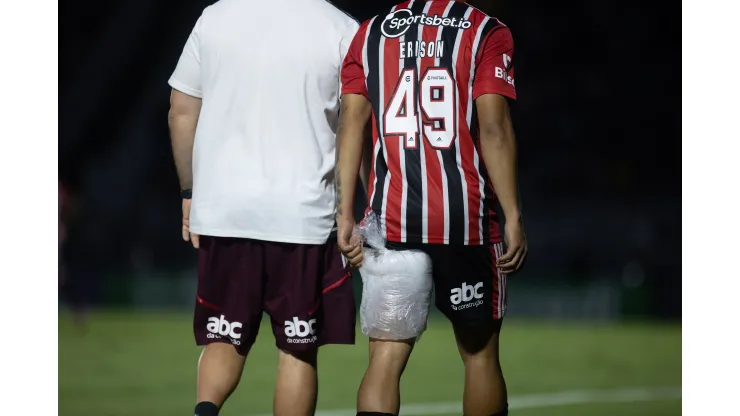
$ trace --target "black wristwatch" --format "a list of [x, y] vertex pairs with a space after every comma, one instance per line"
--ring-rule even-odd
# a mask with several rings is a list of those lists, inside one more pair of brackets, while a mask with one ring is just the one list
[[186, 190], [181, 190], [181, 198], [184, 199], [192, 199], [192, 189], [184, 189]]

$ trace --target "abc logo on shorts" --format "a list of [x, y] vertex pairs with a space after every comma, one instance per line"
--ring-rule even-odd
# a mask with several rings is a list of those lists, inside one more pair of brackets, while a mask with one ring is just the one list
[[225, 336], [229, 337], [233, 345], [240, 345], [241, 332], [237, 332], [237, 329], [241, 329], [243, 325], [239, 322], [235, 322], [231, 323], [225, 319], [224, 315], [222, 315], [218, 318], [214, 317], [209, 317], [206, 329], [209, 331], [208, 338], [220, 338], [220, 336]]
[[[464, 309], [478, 306], [484, 303], [481, 299], [485, 296], [482, 294], [483, 282], [479, 282], [474, 285], [469, 285], [465, 282], [463, 282], [462, 287], [452, 289], [450, 299], [454, 310]], [[460, 305], [461, 303], [465, 304]]]
[[[299, 317], [293, 317], [292, 321], [285, 321], [285, 334], [288, 338], [287, 343], [310, 343], [316, 341], [315, 330], [316, 319], [315, 318], [304, 321], [297, 318]], [[300, 339], [295, 339], [294, 337], [298, 337]]]

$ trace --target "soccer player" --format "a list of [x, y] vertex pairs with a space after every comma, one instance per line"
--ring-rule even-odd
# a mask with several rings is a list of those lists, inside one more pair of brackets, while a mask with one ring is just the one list
[[198, 364], [196, 416], [215, 416], [238, 384], [247, 355], [257, 336], [263, 312], [269, 315], [279, 357], [274, 402], [275, 415], [312, 415], [317, 399], [316, 349], [322, 344], [354, 344], [355, 307], [348, 269], [331, 234], [335, 224], [335, 136], [338, 119], [341, 64], [359, 24], [324, 0], [288, 0], [277, 7], [269, 1], [222, 0], [206, 8], [196, 23], [169, 83], [172, 88], [169, 121], [173, 151], [182, 190], [182, 238], [198, 249], [199, 268], [193, 327], [197, 345], [205, 345]]
[[[342, 68], [343, 93], [338, 136], [339, 246], [355, 267], [363, 263], [362, 245], [352, 236], [354, 187], [360, 162], [363, 126], [371, 119], [373, 130], [373, 163], [368, 192], [370, 209], [380, 217], [389, 250], [421, 249], [432, 258], [437, 307], [451, 322], [465, 368], [464, 415], [507, 415], [507, 393], [499, 361], [499, 333], [506, 310], [506, 276], [520, 270], [527, 253], [518, 193], [515, 141], [508, 101], [516, 98], [513, 65], [513, 40], [509, 29], [498, 20], [461, 1], [429, 1], [406, 1], [362, 24], [351, 45]], [[399, 381], [413, 347], [413, 340], [395, 342], [370, 339], [370, 362], [358, 392], [358, 415], [381, 415], [398, 414], [400, 402]], [[504, 248], [494, 205], [498, 199], [506, 219]]]

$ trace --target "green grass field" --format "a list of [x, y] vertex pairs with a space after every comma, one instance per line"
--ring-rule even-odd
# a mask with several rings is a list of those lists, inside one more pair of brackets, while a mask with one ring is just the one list
[[[505, 323], [502, 335], [502, 359], [512, 405], [511, 414], [517, 416], [626, 415], [681, 415], [681, 401], [677, 395], [681, 385], [681, 329], [679, 325], [633, 324], [605, 325], [531, 322], [510, 320]], [[193, 344], [190, 315], [185, 314], [98, 313], [93, 315], [87, 332], [81, 334], [62, 313], [59, 320], [59, 414], [64, 416], [147, 415], [170, 416], [191, 415], [194, 402], [196, 364], [200, 349]], [[461, 399], [463, 372], [449, 324], [436, 317], [415, 350], [403, 379], [402, 403], [417, 406], [411, 413], [420, 415], [428, 409], [428, 414], [462, 414], [448, 408]], [[367, 342], [358, 330], [358, 345], [325, 347], [320, 354], [320, 410], [353, 409], [356, 391], [366, 364]], [[225, 416], [270, 413], [276, 360], [276, 353], [270, 328], [265, 323], [248, 360], [241, 384], [221, 413]], [[667, 396], [653, 396], [650, 388], [672, 388]], [[588, 390], [606, 390], [594, 400]], [[633, 392], [618, 392], [614, 389], [637, 389]]]

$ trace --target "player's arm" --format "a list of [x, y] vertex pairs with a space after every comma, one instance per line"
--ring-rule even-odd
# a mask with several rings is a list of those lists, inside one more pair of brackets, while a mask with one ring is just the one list
[[186, 190], [192, 189], [193, 185], [192, 155], [196, 129], [202, 103], [202, 99], [194, 97], [173, 89], [170, 98], [170, 110], [168, 116], [168, 123], [170, 132], [172, 149], [181, 189]]
[[480, 131], [481, 155], [501, 205], [506, 221], [506, 233], [507, 251], [499, 260], [498, 267], [504, 272], [510, 274], [520, 270], [527, 255], [527, 246], [523, 228], [517, 174], [517, 149], [513, 125], [510, 115], [508, 99], [516, 99], [514, 84], [512, 61], [513, 55], [513, 42], [509, 28], [503, 27], [491, 33], [485, 40], [476, 74], [473, 92], [477, 109]]
[[336, 190], [337, 194], [337, 215], [336, 220], [338, 228], [337, 239], [339, 249], [346, 257], [353, 267], [361, 267], [364, 257], [362, 243], [359, 238], [352, 234], [355, 227], [354, 212], [354, 205], [355, 193], [360, 166], [362, 162], [365, 126], [370, 116], [371, 110], [370, 102], [363, 95], [351, 94], [343, 94], [337, 138], [337, 158], [335, 175], [337, 182]]
[[[339, 124], [337, 135], [337, 162], [336, 167], [337, 189], [337, 216], [353, 219], [355, 192], [357, 182], [364, 156], [369, 152], [365, 150], [367, 141], [365, 136], [366, 126], [370, 117], [371, 109], [370, 103], [364, 96], [356, 94], [343, 94], [342, 100]], [[363, 164], [369, 172], [369, 160]], [[367, 187], [367, 177], [363, 177], [363, 185]]]
[[[364, 74], [361, 54], [362, 48], [361, 41], [363, 40], [362, 36], [356, 37], [361, 26], [354, 20], [349, 22], [343, 33], [339, 47], [339, 52], [341, 60], [340, 71], [340, 95], [347, 92], [352, 93], [366, 94]], [[369, 176], [371, 167], [372, 145], [370, 124], [367, 122], [364, 132], [363, 152], [359, 172], [360, 183], [367, 194]], [[363, 33], [367, 29], [367, 25], [363, 24]], [[343, 110], [339, 112], [341, 118]]]
[[486, 94], [476, 100], [478, 111], [480, 130], [480, 140], [482, 157], [499, 200], [506, 220], [506, 229], [507, 251], [499, 260], [500, 268], [506, 273], [514, 273], [522, 266], [527, 250], [520, 208], [517, 175], [517, 150], [513, 126], [511, 121], [507, 99], [501, 95], [493, 94]]
[[521, 222], [521, 215], [519, 201], [517, 178], [517, 147], [507, 100], [504, 96], [493, 94], [487, 94], [479, 97], [476, 101], [478, 112], [480, 131], [480, 139], [482, 156], [507, 221]]
[[[343, 60], [340, 77], [341, 81], [341, 103], [339, 123], [337, 134], [337, 156], [335, 177], [337, 182], [337, 224], [338, 228], [337, 239], [339, 248], [353, 267], [362, 266], [363, 256], [362, 242], [352, 234], [355, 227], [354, 214], [354, 202], [358, 176], [364, 153], [366, 128], [372, 110], [366, 85], [362, 52], [364, 41], [364, 36], [369, 22], [365, 22], [353, 35]], [[362, 173], [363, 184], [367, 190], [368, 175]], [[363, 172], [369, 171], [369, 163], [364, 163]], [[350, 39], [349, 35], [344, 39]]]
[[363, 144], [362, 159], [359, 173], [364, 192], [367, 196], [369, 185], [369, 176], [372, 164], [372, 155], [373, 151], [372, 142], [372, 131], [371, 124], [367, 122], [364, 132]]

